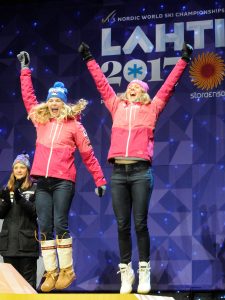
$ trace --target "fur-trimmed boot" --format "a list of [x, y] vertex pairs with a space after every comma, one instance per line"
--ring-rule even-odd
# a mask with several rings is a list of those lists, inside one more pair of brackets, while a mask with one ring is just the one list
[[141, 294], [145, 294], [149, 293], [151, 289], [150, 278], [150, 262], [141, 261], [140, 263], [139, 261], [139, 267], [138, 271], [139, 275], [139, 282], [137, 292]]
[[120, 271], [119, 269], [118, 273], [121, 273], [121, 283], [120, 294], [128, 294], [132, 292], [132, 286], [134, 282], [135, 278], [134, 272], [132, 268], [132, 263], [130, 262], [129, 264], [125, 264], [121, 263], [119, 265]]
[[73, 267], [72, 248], [72, 238], [70, 237], [71, 238], [61, 239], [57, 239], [57, 250], [59, 263], [60, 271], [58, 279], [55, 286], [56, 289], [64, 289], [68, 287], [73, 281], [76, 277]]
[[56, 255], [56, 245], [55, 240], [47, 240], [45, 241], [41, 241], [41, 248], [44, 266], [46, 271], [44, 275], [45, 279], [42, 285], [41, 286], [41, 291], [44, 292], [49, 292], [55, 288], [55, 285], [58, 278], [58, 267]]

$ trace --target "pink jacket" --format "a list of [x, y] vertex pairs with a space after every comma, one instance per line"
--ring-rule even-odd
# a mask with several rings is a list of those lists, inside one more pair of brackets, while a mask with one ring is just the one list
[[[74, 154], [77, 147], [81, 155], [82, 159], [88, 170], [92, 175], [97, 187], [106, 184], [106, 181], [98, 161], [94, 155], [94, 152], [89, 139], [85, 130], [81, 123], [73, 119], [69, 119], [62, 122], [58, 122], [52, 118], [50, 121], [45, 124], [36, 123], [33, 119], [32, 121], [36, 129], [37, 134], [35, 154], [31, 171], [31, 175], [38, 176], [53, 177], [68, 180], [75, 182], [76, 176], [76, 169], [74, 163]], [[31, 76], [31, 70], [27, 68], [21, 70], [21, 85], [22, 97], [28, 114], [34, 106], [38, 104], [33, 88]]]
[[127, 157], [143, 159], [152, 161], [154, 141], [154, 132], [157, 120], [160, 114], [166, 105], [174, 90], [176, 84], [186, 68], [187, 64], [183, 59], [179, 59], [179, 60], [167, 78], [162, 86], [153, 99], [150, 104], [145, 105], [140, 103], [132, 103], [120, 100], [108, 82], [100, 67], [94, 59], [87, 62], [87, 66], [103, 99], [105, 104], [112, 116], [113, 123], [111, 137], [111, 144], [108, 155], [108, 160], [112, 161], [117, 157]]

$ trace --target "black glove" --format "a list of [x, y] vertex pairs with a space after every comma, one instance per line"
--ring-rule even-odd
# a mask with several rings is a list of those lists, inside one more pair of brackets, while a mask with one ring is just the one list
[[1, 190], [0, 194], [0, 198], [2, 198], [6, 203], [11, 204], [10, 193], [9, 189], [8, 188], [4, 188], [6, 189]]
[[187, 44], [184, 42], [182, 49], [182, 57], [180, 57], [188, 63], [191, 59], [191, 55], [193, 51], [193, 49], [191, 45]]
[[0, 218], [3, 219], [5, 218], [10, 209], [12, 205], [10, 197], [10, 192], [7, 186], [5, 189], [4, 187], [4, 189], [0, 191]]
[[87, 62], [90, 60], [93, 60], [93, 57], [89, 49], [89, 46], [83, 42], [82, 42], [78, 49], [78, 52], [81, 53], [82, 56], [84, 61]]
[[14, 187], [14, 191], [21, 188], [22, 185], [25, 179], [26, 178], [20, 178], [22, 179], [17, 179], [15, 182]]
[[101, 197], [105, 194], [106, 190], [106, 186], [104, 185], [101, 186], [96, 188], [95, 187], [95, 192], [97, 196]]
[[17, 57], [21, 64], [21, 69], [28, 68], [29, 68], [30, 61], [30, 57], [28, 52], [24, 51], [21, 51], [17, 56]]
[[20, 200], [21, 198], [21, 194], [20, 189], [23, 183], [25, 178], [20, 178], [22, 179], [18, 179], [15, 181], [14, 188], [14, 196], [16, 201]]

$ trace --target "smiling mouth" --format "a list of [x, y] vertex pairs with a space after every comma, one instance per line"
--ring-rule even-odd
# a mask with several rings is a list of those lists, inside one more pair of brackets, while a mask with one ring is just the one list
[[58, 113], [59, 109], [57, 108], [51, 108], [51, 112], [54, 113]]

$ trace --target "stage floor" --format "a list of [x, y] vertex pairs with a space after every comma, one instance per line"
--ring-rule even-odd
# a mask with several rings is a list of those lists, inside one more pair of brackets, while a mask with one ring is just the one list
[[44, 300], [102, 300], [117, 300], [115, 299], [128, 300], [174, 300], [220, 300], [225, 299], [225, 290], [209, 291], [199, 291], [195, 290], [183, 291], [160, 291], [152, 290], [149, 295], [141, 295], [134, 293], [127, 295], [121, 295], [117, 293], [109, 291], [105, 291], [101, 292], [97, 291], [82, 291], [78, 292], [65, 290], [61, 292], [57, 290], [45, 294], [40, 292], [39, 289], [37, 291], [33, 289], [23, 277], [15, 270], [11, 264], [0, 263], [0, 300], [33, 300], [37, 299]]
[[148, 295], [132, 294], [126, 295], [122, 295], [115, 293], [59, 293], [53, 292], [46, 294], [42, 293], [36, 294], [1, 294], [0, 297], [1, 300], [63, 300], [122, 300], [221, 300], [225, 299], [225, 291], [194, 291], [189, 292], [163, 292], [156, 294], [152, 293]]

